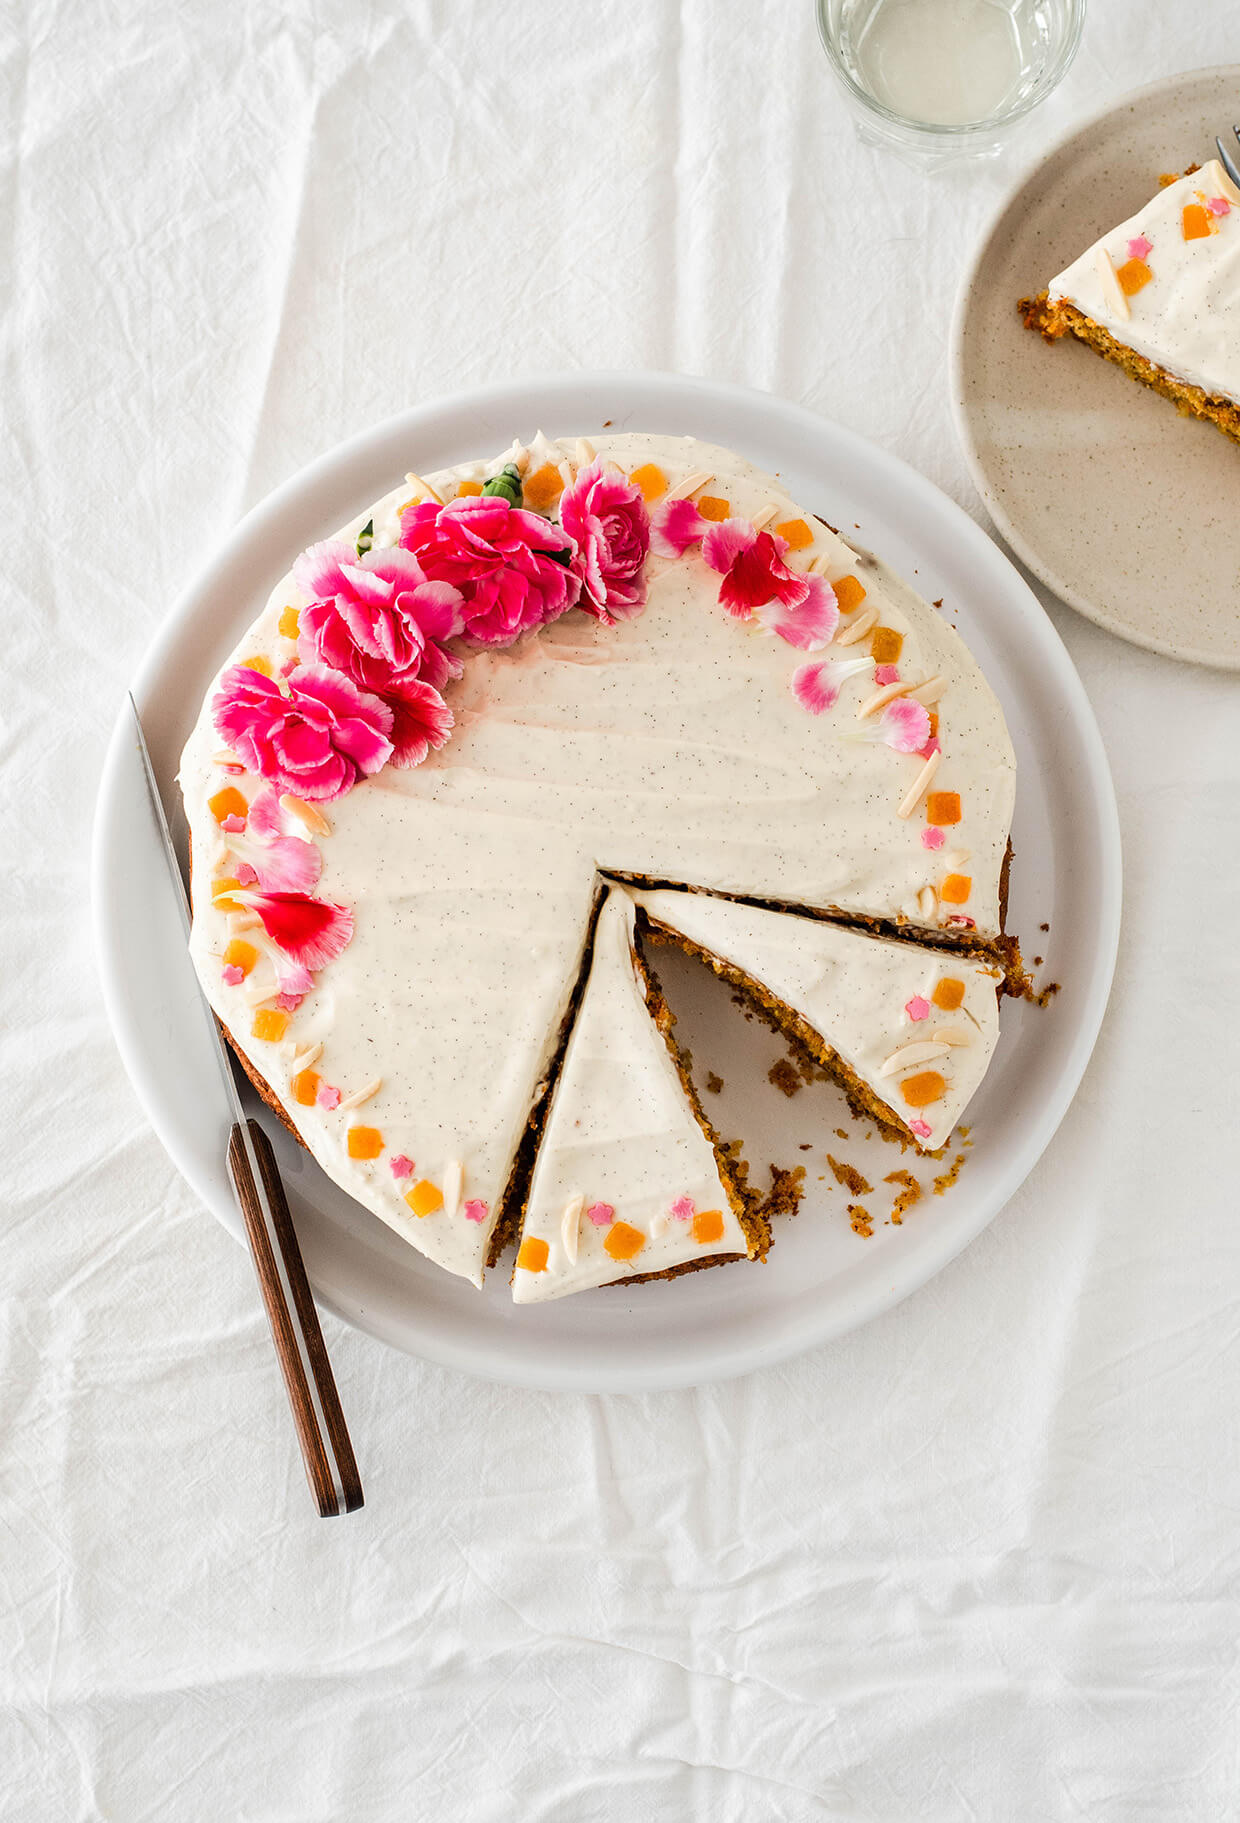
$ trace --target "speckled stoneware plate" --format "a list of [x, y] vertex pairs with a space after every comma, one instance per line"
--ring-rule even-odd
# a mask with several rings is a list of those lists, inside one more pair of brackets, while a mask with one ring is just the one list
[[1221, 668], [1240, 669], [1240, 573], [1234, 528], [1240, 523], [1240, 447], [1211, 426], [1179, 416], [1174, 407], [1071, 338], [1052, 346], [1022, 326], [1016, 300], [1039, 291], [1104, 232], [1139, 209], [1157, 188], [1159, 176], [1214, 155], [1214, 137], [1240, 118], [1240, 65], [1179, 75], [1131, 94], [1066, 139], [1023, 180], [1001, 210], [964, 282], [953, 331], [952, 388], [958, 426], [973, 477], [1001, 534], [1027, 566], [1069, 604], [1108, 630], [1160, 654]]
[[[405, 413], [322, 458], [252, 511], [165, 621], [134, 683], [158, 777], [170, 806], [180, 749], [215, 671], [299, 550], [381, 495], [410, 467], [421, 472], [504, 447], [514, 435], [590, 433], [606, 426], [693, 435], [730, 446], [785, 477], [792, 495], [883, 555], [958, 625], [1003, 702], [1019, 763], [1010, 923], [1064, 988], [1045, 1011], [1005, 1001], [994, 1063], [968, 1113], [971, 1143], [935, 1164], [859, 1130], [833, 1086], [805, 1086], [789, 1098], [768, 1079], [784, 1047], [734, 1006], [728, 988], [688, 958], [660, 963], [683, 1043], [724, 1081], [709, 1106], [721, 1131], [742, 1140], [756, 1181], [766, 1183], [768, 1164], [806, 1169], [801, 1213], [779, 1221], [770, 1259], [520, 1308], [511, 1302], [505, 1265], [479, 1291], [435, 1267], [336, 1187], [268, 1114], [310, 1277], [323, 1304], [379, 1337], [435, 1361], [522, 1385], [568, 1390], [638, 1390], [691, 1384], [768, 1364], [861, 1324], [925, 1284], [992, 1220], [1040, 1157], [1072, 1098], [1091, 1052], [1108, 996], [1119, 926], [1120, 864], [1115, 798], [1103, 749], [1084, 691], [1053, 627], [1012, 565], [960, 508], [898, 460], [801, 408], [764, 395], [670, 375], [579, 376], [491, 388]], [[121, 1051], [156, 1130], [194, 1190], [235, 1236], [241, 1229], [223, 1166], [218, 1085], [165, 880], [151, 873], [145, 802], [126, 715], [120, 718], [100, 791], [93, 868], [97, 939], [106, 995]], [[904, 1167], [925, 1192], [898, 1227], [889, 1218], [900, 1187], [882, 1180]], [[874, 1192], [850, 1194], [829, 1171], [826, 1151], [865, 1174]], [[865, 1239], [850, 1226], [849, 1201], [869, 1210], [874, 1233]], [[939, 1196], [933, 1185], [963, 1155], [963, 1168]]]

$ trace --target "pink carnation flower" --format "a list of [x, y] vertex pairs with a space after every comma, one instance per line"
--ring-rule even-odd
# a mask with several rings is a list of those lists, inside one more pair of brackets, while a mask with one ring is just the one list
[[651, 526], [641, 492], [615, 465], [598, 458], [579, 472], [560, 497], [560, 525], [577, 546], [574, 568], [582, 580], [582, 605], [606, 624], [632, 617], [646, 601], [645, 562], [650, 548]]
[[362, 688], [384, 696], [394, 680], [415, 677], [437, 689], [461, 672], [461, 663], [441, 644], [463, 631], [461, 593], [445, 581], [428, 581], [414, 556], [398, 547], [373, 550], [359, 558], [349, 543], [335, 539], [311, 546], [295, 563], [292, 576], [309, 603], [300, 611], [298, 653], [303, 665], [318, 663], [346, 674]]
[[526, 632], [552, 621], [577, 603], [582, 579], [570, 566], [574, 551], [561, 531], [539, 515], [515, 508], [500, 496], [461, 496], [442, 507], [432, 501], [421, 501], [402, 513], [401, 545], [413, 554], [429, 580], [450, 584], [462, 596], [465, 631], [483, 645], [505, 646]]
[[829, 642], [839, 622], [839, 612], [831, 585], [816, 573], [791, 570], [782, 560], [788, 544], [764, 531], [757, 532], [749, 522], [734, 518], [712, 525], [702, 540], [702, 555], [707, 564], [723, 576], [718, 599], [728, 612], [743, 620], [755, 612], [764, 626], [801, 650], [817, 650]]
[[330, 801], [349, 791], [360, 777], [377, 772], [392, 754], [393, 712], [380, 699], [359, 689], [341, 673], [314, 668], [297, 670], [287, 679], [286, 693], [272, 680], [248, 667], [234, 666], [225, 672], [212, 706], [215, 729], [249, 768], [282, 790], [309, 800]]

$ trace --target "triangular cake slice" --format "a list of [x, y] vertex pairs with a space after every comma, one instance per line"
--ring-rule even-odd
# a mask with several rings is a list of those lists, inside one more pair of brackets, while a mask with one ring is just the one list
[[653, 936], [671, 937], [742, 988], [771, 1022], [792, 1034], [846, 1089], [854, 1103], [930, 1152], [944, 1145], [987, 1070], [998, 1035], [998, 994], [1003, 972], [994, 964], [972, 960], [959, 952], [877, 937], [861, 930], [690, 891], [634, 890], [633, 896]]
[[1214, 159], [1162, 188], [1142, 209], [1107, 233], [1048, 284], [1047, 290], [1019, 305], [1027, 326], [1053, 341], [1069, 333], [1175, 403], [1182, 412], [1211, 420], [1228, 435], [1240, 440], [1240, 192], [1218, 160]]
[[623, 888], [612, 887], [599, 911], [588, 980], [562, 1063], [532, 1174], [512, 1283], [516, 1303], [543, 1301], [618, 1281], [670, 1274], [763, 1251], [770, 1233], [762, 1219], [749, 1213], [737, 1184], [728, 1182], [723, 1161], [646, 1003], [645, 988], [634, 946], [635, 905]]

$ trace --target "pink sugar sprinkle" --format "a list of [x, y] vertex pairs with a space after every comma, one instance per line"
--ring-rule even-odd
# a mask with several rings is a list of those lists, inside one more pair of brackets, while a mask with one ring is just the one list
[[943, 846], [945, 839], [945, 832], [941, 827], [930, 825], [923, 829], [921, 836], [921, 842], [923, 847], [929, 850], [937, 850]]
[[930, 1004], [925, 998], [919, 995], [915, 995], [906, 1003], [905, 1010], [910, 1020], [916, 1022], [922, 1021], [929, 1017], [931, 1009]]
[[899, 674], [896, 666], [888, 664], [876, 666], [874, 673], [874, 683], [880, 687], [889, 685], [899, 681]]
[[236, 877], [239, 884], [243, 886], [254, 885], [258, 879], [257, 871], [250, 865], [243, 862], [238, 865], [236, 871]]
[[342, 1098], [342, 1092], [337, 1088], [323, 1083], [319, 1089], [317, 1097], [317, 1104], [326, 1109], [333, 1110], [338, 1107]]
[[915, 1119], [908, 1123], [911, 1131], [919, 1137], [924, 1138], [929, 1136], [932, 1130], [929, 1124], [925, 1121], [921, 1119]]
[[394, 1177], [399, 1179], [411, 1176], [415, 1168], [414, 1162], [403, 1154], [398, 1154], [391, 1157], [389, 1161], [391, 1171]]
[[1206, 207], [1211, 214], [1217, 216], [1229, 215], [1231, 206], [1228, 200], [1221, 196], [1207, 199]]
[[297, 1010], [305, 996], [300, 994], [282, 992], [276, 996], [275, 1005], [284, 1011], [291, 1013]]
[[695, 1213], [695, 1205], [693, 1199], [687, 1196], [680, 1196], [671, 1204], [669, 1212], [676, 1220], [690, 1220]]
[[1144, 261], [1152, 250], [1152, 243], [1143, 235], [1139, 235], [1128, 240], [1128, 252], [1129, 258]]
[[226, 964], [222, 969], [222, 980], [226, 985], [233, 986], [240, 985], [245, 978], [244, 971], [239, 967], [233, 964]]
[[246, 819], [234, 813], [230, 814], [221, 820], [220, 829], [227, 833], [240, 833], [246, 829]]
[[586, 1212], [588, 1219], [596, 1226], [604, 1226], [609, 1224], [614, 1220], [615, 1212], [614, 1207], [607, 1203], [599, 1202], [589, 1206]]
[[485, 1201], [474, 1199], [464, 1202], [464, 1213], [467, 1219], [473, 1222], [482, 1223], [486, 1218], [489, 1212], [488, 1205]]

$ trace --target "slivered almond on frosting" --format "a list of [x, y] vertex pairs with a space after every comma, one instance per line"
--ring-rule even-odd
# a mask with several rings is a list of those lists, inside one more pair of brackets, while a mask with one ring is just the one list
[[561, 1240], [566, 1256], [571, 1264], [575, 1264], [578, 1256], [580, 1236], [580, 1223], [585, 1204], [584, 1195], [576, 1195], [566, 1204], [561, 1224]]
[[903, 1046], [886, 1059], [880, 1067], [879, 1074], [884, 1077], [896, 1074], [904, 1069], [930, 1061], [945, 1054], [950, 1047], [945, 1043], [932, 1040], [919, 1040]]
[[339, 1104], [340, 1110], [351, 1110], [362, 1105], [376, 1094], [382, 1086], [383, 1081], [382, 1076], [374, 1079], [364, 1087], [343, 1098]]
[[332, 825], [327, 817], [318, 806], [292, 794], [281, 794], [279, 801], [282, 808], [302, 822], [307, 829], [316, 834], [323, 835], [331, 835]]
[[837, 633], [833, 643], [839, 646], [847, 646], [857, 643], [873, 628], [879, 617], [879, 611], [876, 605], [863, 608], [857, 618], [850, 623], [843, 631]]

